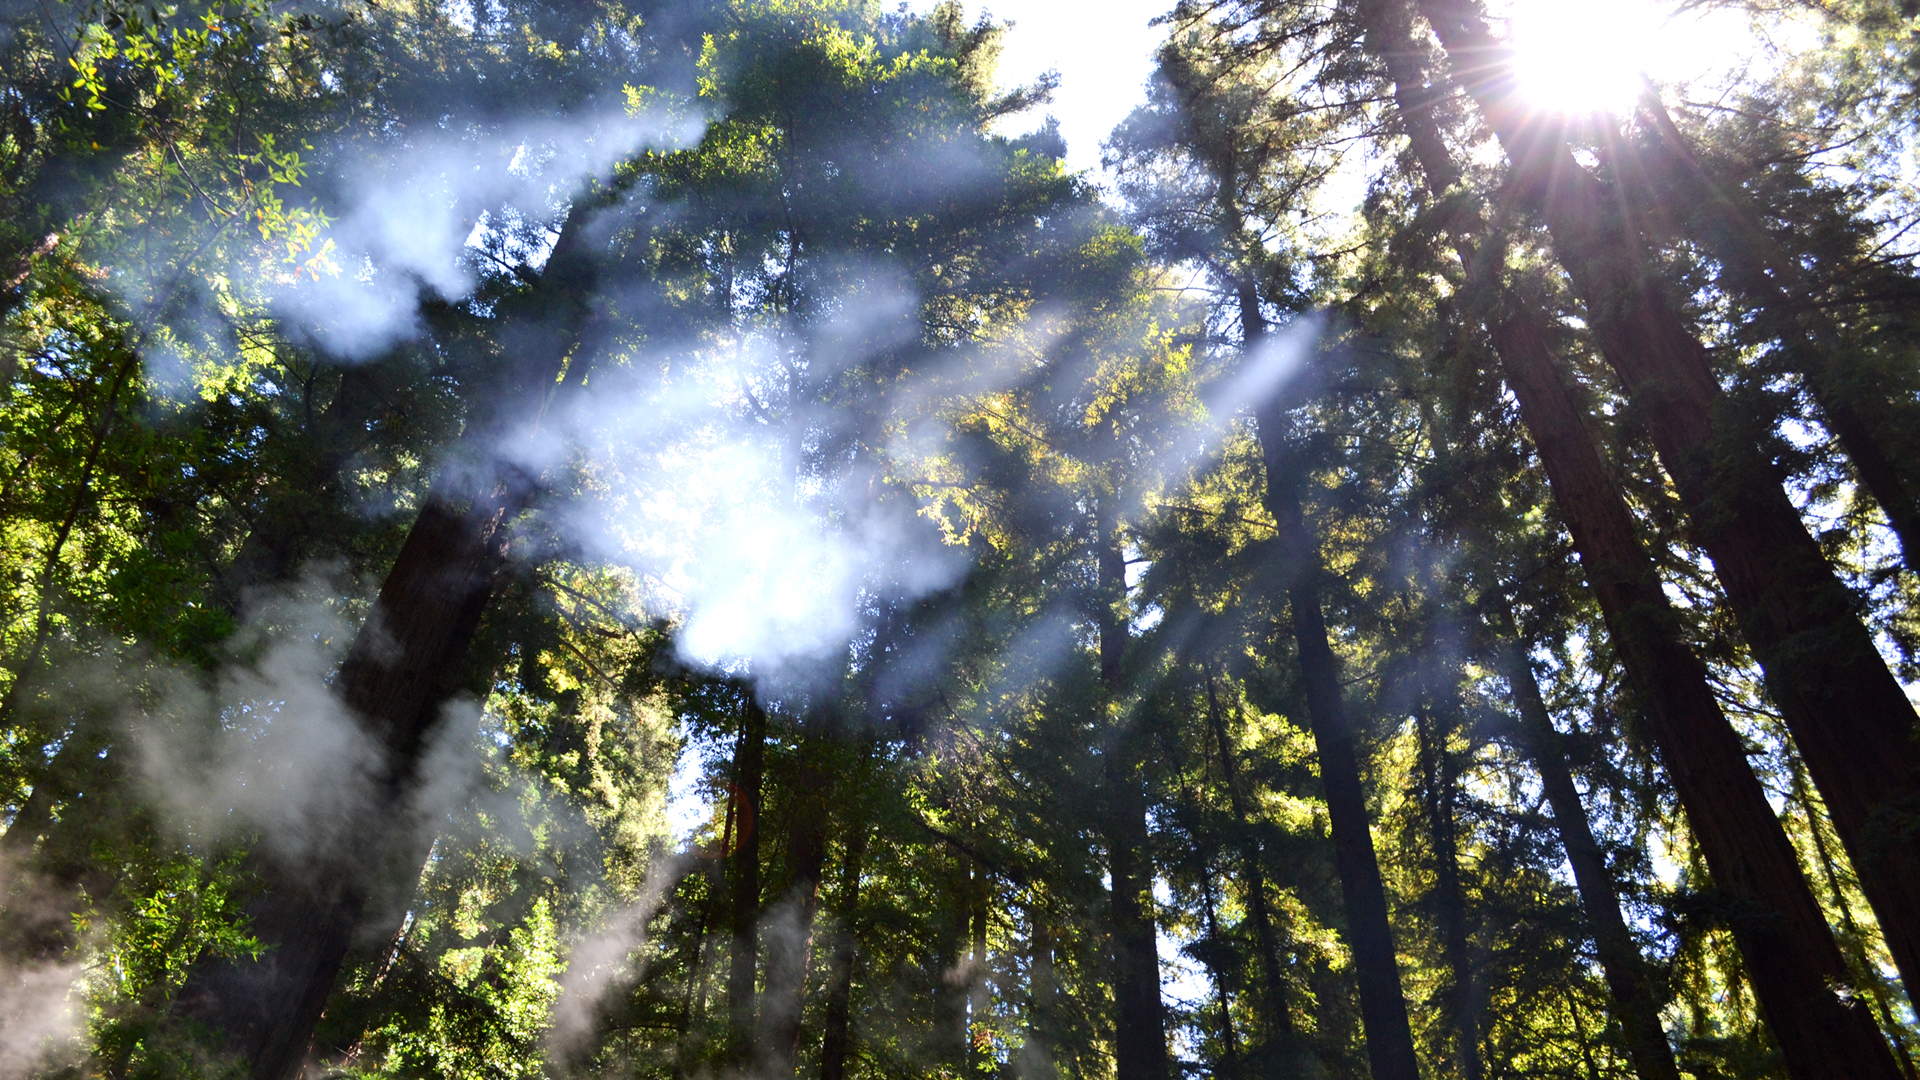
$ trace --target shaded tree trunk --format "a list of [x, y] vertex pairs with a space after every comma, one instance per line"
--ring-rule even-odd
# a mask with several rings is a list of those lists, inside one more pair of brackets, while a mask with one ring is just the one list
[[1914, 707], [1880, 655], [1845, 585], [1836, 577], [1783, 489], [1781, 471], [1757, 449], [1762, 432], [1718, 386], [1708, 354], [1641, 250], [1612, 193], [1574, 160], [1559, 129], [1528, 113], [1513, 88], [1510, 64], [1474, 6], [1460, 0], [1421, 0], [1421, 7], [1455, 61], [1456, 71], [1501, 140], [1524, 196], [1544, 212], [1557, 254], [1581, 295], [1604, 356], [1644, 418], [1664, 466], [1687, 506], [1692, 532], [1708, 553], [1742, 630], [1764, 670], [1767, 685], [1825, 802], [1911, 993], [1920, 985], [1920, 754]]
[[1114, 971], [1116, 1080], [1169, 1080], [1171, 1065], [1167, 1049], [1151, 885], [1153, 876], [1140, 757], [1142, 744], [1132, 719], [1117, 716], [1124, 707], [1124, 658], [1129, 632], [1124, 618], [1125, 566], [1112, 510], [1104, 504], [1099, 508], [1097, 566], [1100, 591], [1099, 620], [1101, 679], [1107, 693], [1107, 708], [1116, 712], [1117, 728], [1105, 761], [1110, 803], [1106, 831], [1110, 883], [1110, 922]]
[[207, 960], [194, 969], [175, 1008], [223, 1034], [226, 1049], [245, 1061], [254, 1080], [291, 1080], [304, 1066], [315, 1026], [355, 938], [391, 941], [405, 912], [394, 900], [409, 893], [431, 848], [431, 832], [409, 818], [420, 765], [506, 559], [511, 521], [532, 502], [536, 478], [495, 460], [492, 443], [500, 431], [536, 419], [586, 330], [597, 265], [586, 238], [586, 220], [601, 203], [577, 199], [536, 288], [501, 314], [517, 331], [515, 359], [491, 386], [476, 387], [477, 412], [463, 445], [470, 459], [447, 473], [426, 500], [331, 688], [383, 755], [369, 798], [331, 825], [331, 841], [300, 867], [276, 863], [262, 867], [265, 889], [248, 907], [252, 932], [266, 949], [260, 957]]
[[1435, 891], [1431, 900], [1442, 932], [1443, 946], [1452, 983], [1448, 1003], [1456, 1036], [1456, 1055], [1463, 1080], [1480, 1080], [1483, 1073], [1479, 1047], [1480, 1033], [1466, 899], [1458, 863], [1456, 779], [1448, 745], [1454, 725], [1443, 721], [1441, 711], [1423, 708], [1415, 723], [1419, 737], [1425, 809], [1435, 868]]
[[736, 805], [735, 842], [729, 857], [729, 909], [728, 925], [731, 941], [726, 989], [729, 1032], [729, 1054], [736, 1060], [744, 1060], [754, 1032], [757, 1009], [758, 928], [761, 909], [760, 859], [760, 822], [768, 716], [748, 690], [732, 771], [733, 797]]
[[805, 1000], [822, 875], [829, 837], [830, 762], [822, 759], [830, 750], [827, 735], [816, 732], [801, 734], [798, 771], [795, 777], [785, 855], [786, 893], [767, 921], [766, 989], [762, 1002], [760, 1025], [764, 1036], [761, 1049], [762, 1075], [775, 1078], [792, 1077], [797, 1069]]
[[1539, 689], [1525, 645], [1514, 630], [1510, 613], [1497, 612], [1502, 638], [1497, 644], [1499, 666], [1508, 683], [1520, 720], [1515, 730], [1521, 746], [1538, 773], [1574, 877], [1630, 1059], [1641, 1080], [1681, 1080], [1677, 1064], [1659, 1017], [1660, 1003], [1655, 981], [1622, 915], [1618, 896], [1598, 842], [1594, 837], [1564, 751], [1564, 739], [1555, 728]]
[[[1290, 1040], [1294, 1031], [1285, 985], [1285, 976], [1267, 890], [1267, 882], [1261, 860], [1262, 852], [1257, 838], [1244, 835], [1240, 861], [1243, 887], [1248, 899], [1248, 916], [1253, 920], [1262, 974], [1261, 1012], [1267, 1041], [1274, 1043]], [[1227, 790], [1231, 808], [1242, 830], [1249, 830], [1252, 824], [1239, 783], [1238, 768], [1233, 746], [1219, 702], [1213, 674], [1209, 670], [1206, 685], [1209, 723], [1222, 761], [1223, 783]]]
[[845, 1080], [847, 1059], [852, 1045], [850, 1026], [853, 977], [857, 958], [858, 941], [852, 927], [857, 911], [862, 867], [871, 829], [862, 827], [854, 829], [843, 868], [841, 884], [841, 904], [831, 963], [831, 983], [826, 1006], [820, 1070], [821, 1080]]
[[[1887, 1080], [1898, 1074], [1871, 1018], [1857, 1003], [1840, 1000], [1824, 988], [1845, 983], [1845, 965], [1791, 846], [1745, 759], [1744, 747], [1713, 699], [1705, 667], [1683, 643], [1678, 622], [1618, 489], [1597, 450], [1587, 418], [1549, 351], [1540, 315], [1501, 298], [1501, 308], [1488, 328], [1616, 647], [1713, 878], [1740, 914], [1730, 922], [1765, 1014], [1796, 1080], [1847, 1073]], [[1462, 176], [1429, 113], [1434, 94], [1416, 49], [1404, 0], [1366, 0], [1362, 9], [1370, 50], [1387, 62], [1393, 77], [1401, 117], [1432, 192], [1446, 192]], [[1495, 261], [1465, 238], [1480, 227], [1476, 219], [1453, 223], [1471, 276], [1484, 288], [1493, 287]], [[1443, 32], [1442, 39], [1452, 49], [1460, 35]]]
[[1920, 406], [1853, 359], [1849, 346], [1797, 262], [1769, 237], [1755, 208], [1740, 190], [1717, 183], [1703, 166], [1661, 102], [1650, 95], [1642, 103], [1641, 114], [1651, 123], [1662, 170], [1677, 182], [1678, 195], [1706, 213], [1705, 237], [1722, 267], [1722, 278], [1761, 309], [1780, 341], [1789, 366], [1803, 377], [1826, 425], [1852, 464], [1857, 478], [1883, 510], [1900, 544], [1907, 569], [1920, 574], [1920, 482], [1911, 453], [1903, 453], [1902, 434], [1909, 440], [1920, 427]]
[[[1328, 811], [1347, 924], [1344, 935], [1352, 954], [1373, 1080], [1418, 1080], [1418, 1065], [1395, 953], [1384, 885], [1373, 841], [1355, 741], [1346, 713], [1336, 657], [1330, 647], [1321, 604], [1318, 546], [1305, 521], [1298, 494], [1283, 403], [1276, 399], [1260, 404], [1255, 415], [1266, 473], [1265, 501], [1276, 527], [1275, 543], [1284, 567], [1284, 586]], [[1240, 299], [1245, 352], [1254, 354], [1265, 335], [1265, 322], [1251, 284], [1243, 286]]]

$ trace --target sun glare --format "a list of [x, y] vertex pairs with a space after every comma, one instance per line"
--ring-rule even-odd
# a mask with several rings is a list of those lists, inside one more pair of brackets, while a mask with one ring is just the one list
[[1645, 0], [1513, 0], [1505, 13], [1521, 92], [1538, 107], [1565, 114], [1620, 113], [1632, 108], [1646, 76], [1663, 83], [1691, 81], [1726, 69], [1755, 43], [1747, 24], [1728, 12], [1673, 14], [1674, 5]]

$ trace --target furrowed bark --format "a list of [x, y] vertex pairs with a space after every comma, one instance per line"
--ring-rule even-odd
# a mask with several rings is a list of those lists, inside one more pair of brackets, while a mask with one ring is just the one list
[[1557, 127], [1527, 113], [1513, 88], [1510, 66], [1475, 7], [1464, 0], [1421, 0], [1421, 7], [1454, 60], [1461, 81], [1499, 136], [1523, 193], [1544, 213], [1555, 249], [1585, 304], [1605, 358], [1644, 417], [1665, 468], [1686, 504], [1693, 533], [1707, 552], [1783, 717], [1832, 817], [1911, 994], [1920, 986], [1920, 741], [1916, 741], [1916, 713], [1856, 612], [1854, 597], [1836, 576], [1781, 486], [1782, 474], [1758, 451], [1757, 436], [1716, 383], [1709, 355], [1655, 275], [1608, 189], [1576, 163]]
[[[1317, 543], [1305, 524], [1287, 441], [1289, 428], [1279, 400], [1260, 403], [1255, 415], [1266, 473], [1265, 503], [1276, 524], [1275, 542], [1286, 565], [1285, 589], [1326, 800], [1346, 916], [1345, 938], [1352, 953], [1372, 1080], [1419, 1080], [1418, 1064], [1397, 964], [1385, 890], [1372, 837], [1355, 740], [1346, 713], [1336, 657], [1329, 646], [1319, 591], [1320, 564]], [[1265, 322], [1251, 285], [1241, 289], [1241, 314], [1246, 352], [1253, 353], [1265, 335]]]
[[790, 1077], [796, 1073], [807, 982], [821, 881], [829, 834], [829, 788], [828, 763], [820, 759], [826, 751], [824, 734], [802, 735], [800, 769], [795, 781], [791, 826], [786, 842], [785, 868], [788, 885], [785, 897], [769, 918], [770, 937], [766, 944], [766, 989], [761, 1012], [763, 1076]]
[[[1110, 882], [1110, 922], [1114, 971], [1116, 1080], [1167, 1080], [1170, 1074], [1151, 887], [1153, 875], [1139, 756], [1139, 738], [1129, 717], [1122, 722], [1107, 756], [1106, 774], [1110, 803], [1106, 833]], [[1105, 504], [1099, 510], [1098, 578], [1102, 601], [1099, 610], [1101, 676], [1111, 710], [1125, 709], [1123, 660], [1129, 633], [1121, 610], [1125, 595], [1125, 566], [1117, 535], [1117, 521]]]
[[1639, 110], [1652, 129], [1660, 171], [1678, 180], [1683, 195], [1703, 209], [1709, 222], [1705, 239], [1721, 265], [1721, 278], [1761, 309], [1777, 334], [1789, 366], [1803, 377], [1826, 426], [1852, 463], [1856, 477], [1879, 505], [1901, 545], [1903, 560], [1910, 571], [1920, 573], [1920, 476], [1914, 473], [1915, 462], [1899, 451], [1901, 433], [1910, 437], [1920, 422], [1920, 405], [1879, 382], [1856, 362], [1839, 328], [1799, 266], [1768, 234], [1756, 209], [1740, 190], [1718, 183], [1704, 167], [1658, 97], [1648, 91]]
[[1600, 846], [1593, 834], [1564, 751], [1564, 739], [1555, 727], [1539, 688], [1526, 647], [1514, 631], [1511, 615], [1503, 610], [1497, 613], [1503, 638], [1495, 647], [1520, 720], [1515, 729], [1520, 745], [1538, 773], [1574, 877], [1629, 1056], [1641, 1080], [1680, 1080], [1680, 1072], [1659, 1017], [1660, 1005], [1654, 979], [1622, 915], [1618, 896]]
[[[1537, 311], [1497, 310], [1487, 327], [1627, 674], [1717, 888], [1732, 901], [1731, 929], [1747, 963], [1757, 997], [1796, 1080], [1855, 1072], [1881, 1080], [1898, 1073], [1869, 1014], [1829, 989], [1846, 985], [1845, 963], [1787, 839], [1745, 757], [1745, 748], [1713, 699], [1704, 664], [1683, 644], [1678, 623], [1617, 486], [1596, 448], [1588, 417], [1558, 369]], [[1406, 127], [1431, 191], [1442, 194], [1462, 176], [1426, 108], [1433, 99], [1403, 0], [1367, 0], [1362, 9], [1371, 50], [1388, 63]], [[1472, 218], [1454, 225], [1470, 274], [1485, 280], [1494, 276], [1469, 238], [1480, 222]]]

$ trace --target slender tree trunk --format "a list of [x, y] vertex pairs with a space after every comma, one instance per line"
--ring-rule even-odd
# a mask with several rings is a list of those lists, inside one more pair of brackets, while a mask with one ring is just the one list
[[[1848, 1074], [1890, 1080], [1898, 1074], [1871, 1017], [1858, 1003], [1838, 999], [1824, 988], [1845, 983], [1845, 964], [1794, 852], [1746, 760], [1744, 745], [1718, 709], [1703, 664], [1683, 643], [1676, 618], [1615, 482], [1596, 449], [1589, 422], [1548, 349], [1539, 313], [1510, 306], [1504, 300], [1488, 329], [1610, 632], [1715, 883], [1741, 914], [1730, 922], [1763, 1009], [1795, 1080]], [[1434, 97], [1413, 41], [1405, 0], [1365, 0], [1362, 8], [1369, 48], [1389, 64], [1403, 122], [1432, 192], [1445, 192], [1462, 177], [1426, 106]], [[1480, 226], [1471, 218], [1454, 224], [1471, 275], [1485, 288], [1494, 288], [1496, 264], [1466, 238]]]
[[[1286, 568], [1284, 584], [1328, 811], [1347, 923], [1344, 935], [1351, 950], [1373, 1080], [1418, 1080], [1418, 1065], [1398, 969], [1384, 886], [1373, 841], [1355, 741], [1345, 711], [1337, 659], [1329, 644], [1320, 598], [1318, 546], [1305, 523], [1288, 445], [1289, 429], [1280, 401], [1260, 403], [1256, 417], [1266, 472], [1265, 502], [1276, 523], [1275, 541]], [[1240, 291], [1245, 352], [1255, 354], [1266, 329], [1251, 284]]]
[[820, 886], [829, 837], [830, 763], [822, 759], [829, 751], [829, 736], [819, 732], [801, 734], [798, 772], [795, 778], [785, 856], [786, 894], [768, 922], [766, 990], [761, 1012], [763, 1075], [776, 1080], [796, 1075]]
[[1034, 1080], [1055, 1080], [1060, 1073], [1053, 1057], [1053, 1041], [1055, 1037], [1055, 997], [1057, 990], [1055, 978], [1053, 940], [1043, 912], [1037, 902], [1026, 907], [1029, 930], [1029, 976], [1026, 1037], [1017, 1065], [1019, 1075]]
[[1101, 676], [1111, 710], [1120, 722], [1105, 760], [1110, 803], [1106, 831], [1111, 889], [1110, 920], [1114, 971], [1116, 1080], [1169, 1080], [1171, 1066], [1167, 1046], [1151, 885], [1153, 876], [1140, 757], [1140, 738], [1133, 719], [1117, 715], [1126, 708], [1123, 663], [1129, 633], [1125, 619], [1125, 566], [1112, 510], [1104, 504], [1099, 508], [1098, 575], [1101, 597], [1099, 616]]
[[[1240, 1068], [1240, 1055], [1237, 1036], [1232, 1017], [1229, 984], [1229, 973], [1212, 964], [1207, 964], [1209, 977], [1213, 985], [1222, 1042], [1222, 1056], [1214, 1074], [1222, 1080], [1238, 1080]], [[1215, 942], [1221, 941], [1212, 877], [1213, 869], [1210, 856], [1203, 864], [1201, 879], [1203, 925], [1207, 936]]]
[[847, 1059], [852, 1045], [850, 1026], [853, 976], [856, 964], [858, 941], [852, 926], [857, 913], [862, 866], [871, 830], [860, 826], [853, 831], [842, 873], [840, 892], [841, 902], [831, 964], [831, 984], [827, 1000], [820, 1069], [820, 1080], [845, 1080]]
[[1679, 1069], [1659, 1018], [1660, 1003], [1652, 975], [1621, 913], [1619, 899], [1601, 849], [1592, 832], [1564, 751], [1564, 740], [1554, 726], [1534, 674], [1526, 647], [1514, 631], [1511, 616], [1502, 610], [1498, 658], [1521, 720], [1516, 729], [1522, 748], [1537, 770], [1575, 879], [1630, 1059], [1641, 1080], [1680, 1080]]
[[1512, 86], [1511, 66], [1475, 8], [1464, 0], [1421, 0], [1421, 7], [1455, 60], [1461, 80], [1499, 136], [1523, 191], [1544, 212], [1556, 251], [1584, 301], [1604, 356], [1645, 418], [1660, 457], [1688, 509], [1693, 533], [1705, 548], [1805, 763], [1826, 803], [1911, 994], [1920, 986], [1920, 755], [1915, 711], [1858, 616], [1853, 596], [1834, 574], [1782, 488], [1779, 469], [1760, 454], [1754, 424], [1719, 390], [1707, 351], [1670, 299], [1607, 188], [1577, 165], [1558, 129], [1527, 113]]
[[1456, 1035], [1456, 1051], [1462, 1080], [1480, 1080], [1483, 1073], [1479, 1049], [1480, 1034], [1465, 894], [1458, 863], [1456, 784], [1448, 744], [1453, 728], [1436, 710], [1423, 709], [1415, 724], [1420, 738], [1426, 814], [1436, 870], [1434, 908], [1442, 930], [1443, 945], [1452, 982], [1448, 1000]]
[[761, 906], [759, 821], [763, 787], [767, 715], [748, 690], [732, 772], [733, 796], [736, 805], [735, 842], [729, 857], [729, 929], [731, 941], [726, 989], [729, 1032], [729, 1056], [737, 1061], [745, 1060], [754, 1031], [757, 1008], [758, 935]]
[[[1266, 1039], [1271, 1043], [1290, 1040], [1294, 1033], [1285, 980], [1262, 862], [1262, 849], [1256, 837], [1243, 836], [1240, 854], [1241, 874], [1248, 905], [1248, 915], [1253, 920], [1263, 979], [1261, 1002]], [[1212, 672], [1207, 671], [1208, 718], [1221, 757], [1223, 779], [1236, 820], [1243, 832], [1250, 831], [1252, 824], [1238, 781], [1238, 767], [1233, 746], [1220, 705]]]

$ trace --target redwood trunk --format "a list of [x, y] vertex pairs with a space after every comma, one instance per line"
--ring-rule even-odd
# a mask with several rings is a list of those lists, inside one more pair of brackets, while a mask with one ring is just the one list
[[[1512, 309], [1488, 327], [1617, 650], [1716, 885], [1741, 915], [1729, 921], [1763, 1010], [1795, 1080], [1848, 1074], [1890, 1080], [1899, 1074], [1869, 1014], [1828, 988], [1848, 985], [1845, 964], [1789, 842], [1746, 760], [1744, 744], [1722, 715], [1709, 687], [1705, 666], [1683, 643], [1675, 616], [1618, 488], [1597, 450], [1587, 418], [1549, 351], [1538, 312]], [[1406, 126], [1431, 190], [1444, 191], [1461, 176], [1422, 103], [1431, 99], [1402, 0], [1368, 0], [1364, 8], [1370, 48], [1389, 63]], [[1461, 252], [1477, 278], [1493, 278], [1463, 235]]]
[[821, 1080], [845, 1080], [847, 1059], [851, 1046], [851, 1010], [853, 975], [857, 959], [857, 939], [852, 926], [857, 912], [862, 867], [870, 833], [868, 828], [855, 829], [847, 855], [841, 883], [841, 905], [832, 958], [831, 983], [827, 1002], [820, 1070]]
[[796, 1071], [820, 886], [829, 835], [828, 808], [829, 783], [823, 735], [816, 733], [802, 736], [785, 859], [787, 892], [768, 922], [772, 933], [767, 943], [766, 986], [761, 1012], [763, 1076], [773, 1078], [793, 1077]]
[[1432, 905], [1441, 929], [1443, 946], [1452, 982], [1449, 1005], [1456, 1034], [1456, 1052], [1462, 1080], [1480, 1080], [1482, 1073], [1479, 1020], [1475, 993], [1466, 897], [1459, 869], [1456, 817], [1456, 782], [1448, 746], [1453, 728], [1438, 711], [1428, 710], [1417, 721], [1425, 786], [1425, 806], [1436, 874]]
[[1779, 469], [1759, 453], [1752, 425], [1719, 390], [1707, 351], [1671, 301], [1605, 186], [1577, 165], [1558, 130], [1525, 112], [1512, 88], [1510, 68], [1477, 12], [1462, 0], [1422, 0], [1422, 8], [1455, 58], [1464, 83], [1499, 136], [1522, 188], [1545, 215], [1555, 247], [1590, 315], [1602, 352], [1647, 422], [1662, 461], [1688, 509], [1693, 534], [1705, 548], [1795, 742], [1823, 798], [1910, 992], [1920, 988], [1920, 832], [1910, 825], [1920, 807], [1920, 754], [1915, 711], [1856, 613], [1854, 597], [1833, 572], [1783, 489]]
[[[1139, 756], [1139, 737], [1130, 718], [1121, 718], [1108, 754], [1106, 774], [1110, 804], [1106, 833], [1111, 890], [1110, 923], [1114, 972], [1116, 1080], [1168, 1080], [1170, 1073], [1151, 887], [1153, 875]], [[1101, 675], [1110, 711], [1125, 709], [1123, 661], [1129, 632], [1124, 621], [1125, 565], [1110, 507], [1100, 507], [1098, 561]]]
[[758, 927], [761, 905], [759, 820], [763, 786], [767, 717], [749, 690], [733, 770], [734, 799], [737, 807], [736, 842], [729, 856], [729, 927], [731, 942], [727, 983], [729, 1054], [743, 1061], [755, 1027]]
[[315, 1027], [354, 940], [392, 940], [405, 910], [390, 901], [411, 891], [433, 838], [408, 820], [422, 758], [506, 559], [507, 528], [534, 495], [534, 480], [513, 466], [495, 464], [491, 444], [498, 433], [537, 417], [586, 328], [596, 263], [587, 246], [585, 223], [599, 202], [577, 200], [537, 286], [516, 304], [503, 304], [502, 320], [518, 333], [516, 357], [493, 386], [478, 387], [475, 415], [463, 445], [477, 459], [453, 469], [425, 501], [333, 683], [333, 691], [384, 754], [371, 799], [330, 825], [339, 839], [302, 866], [262, 864], [265, 889], [248, 907], [253, 933], [266, 949], [259, 958], [210, 959], [198, 965], [177, 998], [176, 1009], [223, 1034], [226, 1049], [246, 1063], [254, 1080], [290, 1080], [303, 1069]]
[[[1243, 886], [1248, 898], [1248, 914], [1254, 923], [1263, 979], [1262, 1013], [1267, 1041], [1275, 1043], [1292, 1038], [1293, 1028], [1285, 981], [1261, 857], [1261, 846], [1253, 836], [1242, 836], [1241, 861]], [[1235, 818], [1243, 832], [1251, 829], [1252, 824], [1238, 781], [1238, 769], [1233, 746], [1218, 700], [1211, 672], [1207, 676], [1208, 716], [1221, 758], [1223, 779]]]
[[1541, 693], [1524, 643], [1513, 634], [1511, 616], [1504, 616], [1502, 630], [1508, 639], [1495, 644], [1520, 720], [1517, 731], [1522, 748], [1535, 766], [1571, 867], [1630, 1059], [1640, 1080], [1681, 1080], [1677, 1064], [1659, 1017], [1660, 1003], [1652, 975], [1622, 915], [1613, 880], [1591, 828], [1564, 751], [1564, 739], [1554, 726]]
[[1260, 415], [1259, 432], [1268, 475], [1266, 501], [1276, 521], [1276, 538], [1289, 565], [1287, 598], [1330, 822], [1346, 917], [1345, 937], [1352, 953], [1373, 1080], [1418, 1080], [1418, 1066], [1397, 965], [1385, 891], [1372, 838], [1355, 741], [1345, 711], [1336, 658], [1329, 645], [1316, 578], [1319, 572], [1317, 547], [1307, 530], [1299, 500], [1288, 478], [1284, 428], [1276, 408], [1268, 408]]
[[[1266, 472], [1265, 505], [1276, 521], [1275, 543], [1286, 566], [1285, 588], [1328, 811], [1347, 923], [1344, 935], [1352, 953], [1372, 1080], [1419, 1080], [1418, 1065], [1396, 959], [1385, 890], [1372, 837], [1354, 737], [1345, 712], [1337, 659], [1329, 645], [1320, 599], [1318, 546], [1305, 523], [1287, 446], [1288, 430], [1279, 401], [1261, 404], [1256, 420]], [[1253, 289], [1242, 287], [1241, 312], [1246, 353], [1253, 354], [1266, 329]]]

